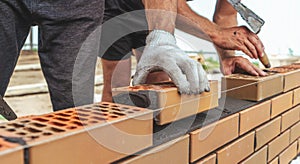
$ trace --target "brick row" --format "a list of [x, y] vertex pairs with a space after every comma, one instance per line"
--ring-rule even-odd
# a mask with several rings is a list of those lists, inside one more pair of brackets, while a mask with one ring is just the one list
[[0, 134], [9, 137], [16, 137], [23, 138], [27, 143], [29, 151], [29, 160], [31, 164], [38, 164], [40, 163], [49, 164], [54, 162], [59, 164], [70, 163], [109, 163], [135, 153], [152, 145], [153, 121], [153, 112], [147, 109], [134, 107], [129, 106], [102, 102], [104, 103], [90, 105], [81, 107], [64, 110], [44, 115], [31, 117], [13, 121], [0, 126]]

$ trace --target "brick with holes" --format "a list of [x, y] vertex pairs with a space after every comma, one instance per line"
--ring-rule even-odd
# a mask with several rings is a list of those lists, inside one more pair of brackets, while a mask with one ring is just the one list
[[58, 163], [56, 164], [73, 163], [109, 163], [124, 157], [135, 153], [152, 145], [152, 137], [153, 111], [142, 108], [132, 107], [129, 106], [103, 102], [103, 103], [68, 109], [40, 116], [36, 116], [29, 118], [14, 121], [10, 123], [6, 124], [5, 128], [0, 129], [0, 133], [6, 136], [15, 136], [24, 138], [27, 142], [29, 146], [30, 164], [37, 164], [41, 163], [45, 164]]
[[218, 81], [211, 81], [210, 84], [211, 92], [205, 92], [199, 95], [179, 95], [178, 90], [174, 84], [169, 82], [157, 84], [149, 85], [143, 85], [131, 87], [114, 88], [113, 91], [114, 101], [123, 104], [142, 107], [159, 110], [159, 114], [157, 114], [156, 119], [158, 124], [161, 125], [169, 123], [201, 112], [214, 108], [218, 106]]
[[[16, 143], [14, 143], [6, 141], [2, 138], [0, 138], [0, 163], [7, 164], [23, 164], [24, 162], [24, 151], [22, 146]], [[0, 125], [0, 128], [4, 126]]]
[[256, 101], [260, 101], [262, 100], [283, 92], [283, 76], [277, 74], [271, 73], [269, 73], [269, 75], [265, 77], [254, 76], [241, 74], [234, 74], [226, 76], [222, 78], [222, 91], [227, 91], [227, 92], [226, 96], [233, 97], [239, 99]]

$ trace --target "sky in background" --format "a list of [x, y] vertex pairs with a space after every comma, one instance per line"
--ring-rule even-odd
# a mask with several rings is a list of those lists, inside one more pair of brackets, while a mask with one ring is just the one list
[[[253, 11], [260, 17], [265, 20], [265, 24], [258, 35], [264, 44], [266, 52], [269, 54], [278, 54], [283, 55], [289, 53], [289, 49], [293, 50], [294, 55], [300, 56], [300, 19], [300, 0], [242, 0], [241, 2]], [[214, 0], [194, 0], [189, 3], [192, 9], [199, 14], [206, 17], [212, 21], [212, 18], [216, 1]], [[246, 25], [246, 23], [239, 17], [239, 25]]]
[[[242, 3], [252, 10], [258, 15], [265, 20], [265, 24], [262, 28], [261, 32], [258, 35], [263, 42], [265, 47], [266, 52], [269, 54], [278, 54], [283, 55], [289, 53], [289, 49], [293, 50], [294, 55], [300, 56], [300, 40], [299, 42], [300, 34], [300, 24], [299, 20], [300, 16], [300, 0], [242, 0]], [[214, 10], [216, 0], [194, 0], [189, 3], [193, 10], [199, 14], [206, 17], [211, 20]], [[212, 46], [206, 43], [201, 42], [197, 47], [186, 45], [190, 43], [184, 43], [188, 40], [179, 40], [180, 47], [185, 50], [199, 50], [210, 51], [214, 48]], [[197, 40], [197, 39], [179, 32], [180, 34], [179, 38], [181, 37], [185, 38], [189, 40]], [[34, 38], [34, 43], [37, 44], [37, 31], [35, 27]], [[246, 25], [246, 24], [239, 16], [239, 25]]]

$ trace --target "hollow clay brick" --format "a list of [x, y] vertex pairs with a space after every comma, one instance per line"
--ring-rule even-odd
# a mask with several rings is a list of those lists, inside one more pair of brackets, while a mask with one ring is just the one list
[[291, 108], [292, 108], [293, 104], [293, 92], [287, 92], [289, 93], [282, 94], [276, 97], [271, 99], [271, 104], [272, 102], [271, 109], [271, 118], [273, 118], [286, 111]]
[[221, 149], [222, 150], [217, 151], [217, 158], [218, 164], [222, 164], [237, 163], [241, 161], [254, 152], [254, 132], [251, 132], [251, 133], [244, 135], [246, 136], [241, 137], [232, 143]]
[[297, 106], [282, 114], [282, 118], [281, 129], [282, 133], [284, 131], [293, 125], [297, 122], [298, 122], [300, 118], [299, 115], [300, 110], [300, 106]]
[[281, 117], [277, 117], [261, 126], [255, 129], [255, 137], [256, 145], [255, 150], [257, 150], [261, 148], [263, 146], [269, 142], [274, 138], [280, 134], [281, 121]]
[[240, 112], [240, 129], [239, 131], [240, 135], [244, 134], [250, 130], [269, 120], [270, 119], [270, 115], [271, 101], [266, 101], [264, 102], [249, 108]]
[[222, 78], [222, 90], [226, 90], [227, 92], [226, 96], [233, 97], [239, 99], [247, 100], [258, 101], [265, 99], [272, 96], [283, 92], [283, 78], [281, 75], [275, 74], [269, 74], [271, 75], [265, 77], [253, 76], [241, 74], [231, 74], [233, 75], [229, 75]]
[[297, 155], [297, 142], [295, 142], [292, 144], [279, 155], [279, 163], [282, 164], [287, 164], [291, 162]]
[[283, 133], [268, 144], [268, 161], [269, 161], [273, 160], [276, 156], [286, 148], [290, 145], [289, 144], [290, 131], [289, 130]]
[[217, 122], [194, 131], [190, 133], [190, 162], [194, 162], [199, 159], [203, 157], [213, 151], [219, 148], [229, 142], [238, 137], [239, 118], [239, 114], [235, 114], [220, 120]]
[[296, 66], [290, 65], [292, 66], [284, 66], [272, 68], [269, 70], [274, 71], [275, 71], [283, 75], [284, 79], [284, 85], [283, 89], [285, 93], [286, 92], [294, 88], [296, 88], [300, 86], [300, 80], [299, 82], [300, 73], [300, 69]]
[[[178, 90], [174, 84], [170, 83], [165, 83], [153, 85], [143, 85], [130, 87], [116, 88], [113, 89], [113, 95], [116, 97], [122, 95], [126, 97], [128, 94], [133, 93], [141, 94], [147, 97], [146, 99], [151, 103], [147, 108], [159, 110], [159, 114], [156, 117], [157, 124], [161, 125], [169, 123], [201, 112], [214, 108], [218, 106], [218, 81], [210, 81], [210, 88], [211, 88], [210, 92], [204, 92], [199, 95], [182, 95], [178, 93]], [[117, 99], [119, 103], [131, 105], [135, 103], [127, 99]]]

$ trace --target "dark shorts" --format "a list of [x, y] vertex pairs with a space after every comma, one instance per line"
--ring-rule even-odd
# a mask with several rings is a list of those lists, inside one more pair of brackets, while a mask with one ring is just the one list
[[120, 60], [130, 58], [132, 49], [137, 49], [141, 48], [141, 51], [145, 45], [145, 41], [148, 34], [148, 26], [145, 14], [144, 7], [141, 0], [105, 0], [105, 6], [104, 21], [102, 29], [100, 57], [107, 60]]
[[104, 11], [104, 0], [54, 0], [1, 0], [0, 3], [0, 68], [0, 95], [4, 95], [18, 59], [20, 51], [24, 43], [32, 25], [39, 25], [39, 44], [38, 51], [42, 69], [47, 83], [52, 103], [54, 110], [62, 109], [84, 104], [88, 104], [93, 102], [94, 88], [94, 73], [97, 57], [97, 46], [94, 41], [96, 40], [99, 42], [98, 34], [93, 32], [101, 25]]

